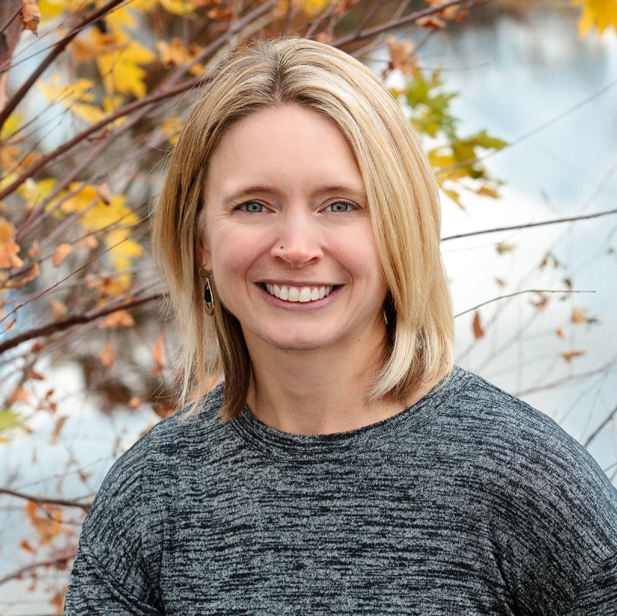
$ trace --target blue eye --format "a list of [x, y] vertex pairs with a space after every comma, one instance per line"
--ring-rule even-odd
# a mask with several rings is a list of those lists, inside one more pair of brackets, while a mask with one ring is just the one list
[[250, 213], [260, 213], [265, 211], [265, 207], [261, 203], [252, 201], [240, 205], [238, 209]]
[[355, 208], [352, 204], [345, 202], [335, 202], [326, 207], [324, 211], [339, 212], [346, 212], [350, 211]]

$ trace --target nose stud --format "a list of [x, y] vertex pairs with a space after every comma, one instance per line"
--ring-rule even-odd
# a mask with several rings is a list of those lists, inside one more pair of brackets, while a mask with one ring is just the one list
[[283, 249], [283, 245], [282, 246], [281, 244], [280, 249]]

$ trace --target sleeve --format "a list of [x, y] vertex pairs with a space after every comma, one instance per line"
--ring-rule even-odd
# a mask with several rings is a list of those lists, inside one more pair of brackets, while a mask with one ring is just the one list
[[617, 612], [617, 554], [603, 561], [579, 590], [575, 603], [563, 616], [614, 616]]
[[[143, 493], [144, 477], [148, 465], [147, 438], [144, 438], [116, 462], [106, 477], [84, 524], [65, 602], [65, 616], [149, 616], [164, 615], [164, 610], [158, 589], [156, 565], [160, 558], [153, 557], [153, 546], [156, 542], [156, 533], [151, 533], [152, 510], [157, 511], [157, 499]], [[144, 541], [147, 529], [148, 544]]]

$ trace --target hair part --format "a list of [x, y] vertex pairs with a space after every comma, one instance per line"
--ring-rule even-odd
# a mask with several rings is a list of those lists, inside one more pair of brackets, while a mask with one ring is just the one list
[[225, 379], [225, 401], [220, 416], [232, 420], [245, 406], [252, 376], [251, 362], [239, 322], [221, 303], [216, 292], [216, 280], [211, 280], [215, 299], [214, 317], [205, 314], [203, 299], [203, 283], [199, 275], [198, 246], [204, 227], [204, 192], [209, 160], [225, 132], [238, 121], [263, 108], [296, 103], [324, 115], [337, 126], [350, 144], [364, 181], [374, 233], [388, 289], [384, 310], [388, 324], [382, 365], [367, 390], [368, 400], [404, 400], [418, 388], [434, 382], [452, 370], [453, 320], [450, 297], [440, 252], [440, 210], [437, 182], [410, 123], [391, 94], [368, 68], [338, 49], [305, 39], [283, 39], [258, 42], [226, 58], [198, 101], [174, 149], [153, 224], [153, 248], [156, 261], [167, 284], [184, 339], [182, 396], [184, 402], [193, 384], [203, 394], [223, 372]]

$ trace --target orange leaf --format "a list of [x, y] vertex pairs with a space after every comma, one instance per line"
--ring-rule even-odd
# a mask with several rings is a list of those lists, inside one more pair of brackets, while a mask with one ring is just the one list
[[20, 267], [23, 263], [21, 259], [16, 255], [20, 250], [19, 245], [11, 238], [9, 238], [0, 243], [0, 268], [5, 268]]
[[57, 300], [52, 297], [48, 297], [47, 300], [48, 303], [52, 309], [55, 318], [60, 318], [67, 314], [68, 309], [64, 304]]
[[37, 263], [35, 263], [25, 276], [20, 280], [7, 282], [6, 286], [13, 288], [18, 288], [30, 282], [39, 275], [40, 271]]
[[141, 400], [138, 396], [134, 396], [129, 400], [128, 405], [131, 410], [136, 410], [141, 404]]
[[24, 539], [20, 544], [20, 547], [23, 549], [32, 553], [35, 553], [35, 550], [30, 545], [27, 540]]
[[64, 243], [57, 246], [55, 250], [52, 258], [52, 262], [55, 267], [58, 267], [67, 256], [72, 252], [73, 246], [69, 244]]
[[108, 341], [103, 348], [99, 354], [100, 361], [104, 367], [109, 368], [113, 367], [115, 363], [115, 360], [112, 342], [113, 341], [109, 340]]
[[105, 182], [99, 186], [97, 191], [98, 195], [101, 199], [106, 205], [110, 205], [112, 201], [112, 196], [108, 184]]
[[476, 310], [474, 315], [473, 324], [473, 332], [476, 339], [480, 339], [480, 338], [484, 337], [485, 333], [481, 325], [479, 311]]
[[58, 441], [58, 438], [63, 427], [65, 423], [68, 418], [67, 416], [61, 416], [56, 420], [56, 425], [53, 432], [51, 437], [51, 441], [50, 441], [52, 445], [56, 445]]
[[38, 240], [35, 239], [32, 244], [27, 253], [30, 258], [34, 259], [38, 257], [40, 253]]
[[579, 324], [584, 323], [588, 320], [586, 318], [587, 308], [580, 307], [572, 309], [571, 322]]
[[17, 401], [25, 402], [29, 402], [30, 395], [26, 389], [22, 386], [17, 386], [13, 391], [9, 400], [9, 405], [10, 405]]
[[20, 16], [23, 23], [23, 29], [32, 31], [35, 34], [37, 34], [37, 27], [41, 18], [41, 14], [37, 4], [36, 0], [21, 0], [22, 10], [21, 8]]
[[128, 311], [124, 310], [117, 310], [117, 311], [110, 313], [103, 321], [99, 323], [98, 327], [102, 329], [120, 327], [126, 327], [131, 326], [135, 323], [133, 318]]
[[562, 328], [558, 328], [555, 333], [556, 333], [557, 337], [561, 339], [562, 340], [566, 340], [567, 338], [566, 334], [565, 333]]
[[575, 357], [581, 356], [582, 355], [586, 353], [586, 351], [584, 350], [572, 350], [574, 351], [566, 352], [562, 353], [562, 357], [568, 362], [569, 362]]
[[91, 233], [88, 233], [78, 242], [79, 248], [90, 249], [96, 248], [99, 244], [98, 240]]
[[163, 333], [161, 332], [157, 338], [152, 350], [153, 357], [155, 362], [155, 366], [150, 372], [151, 375], [161, 374], [164, 363]]
[[42, 546], [49, 545], [54, 538], [60, 533], [63, 525], [54, 519], [59, 517], [60, 512], [58, 508], [53, 507], [45, 508], [32, 501], [28, 501], [25, 508], [31, 523], [39, 535], [39, 541]]

